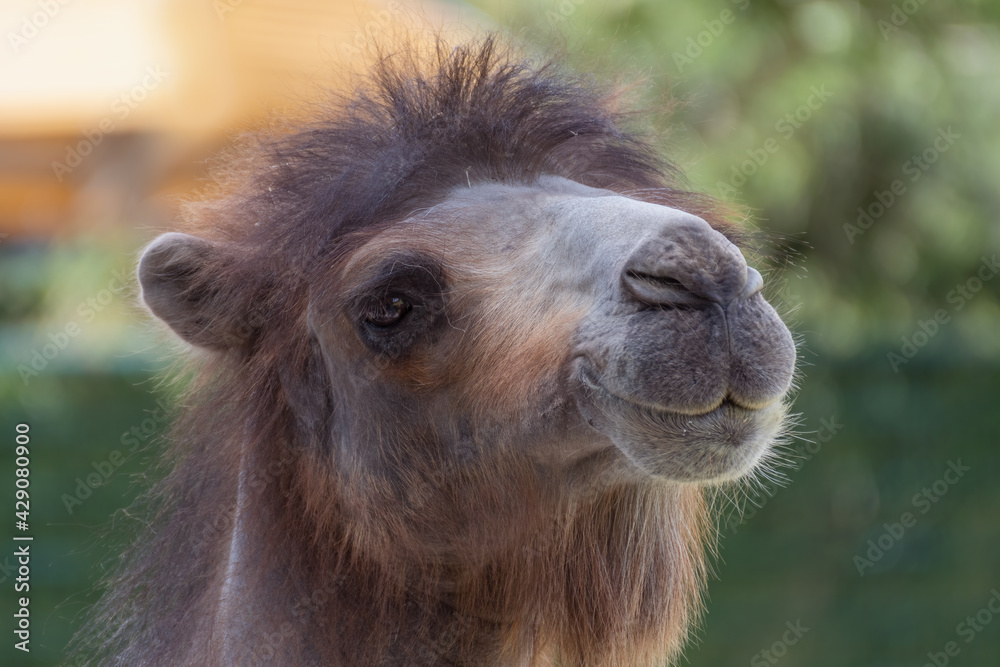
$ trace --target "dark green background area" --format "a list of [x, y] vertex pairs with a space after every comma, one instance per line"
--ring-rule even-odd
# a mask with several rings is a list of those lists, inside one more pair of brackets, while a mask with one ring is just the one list
[[[721, 550], [707, 594], [707, 615], [687, 652], [688, 664], [703, 667], [766, 664], [758, 654], [782, 639], [789, 622], [809, 629], [775, 664], [791, 667], [920, 667], [952, 640], [961, 650], [948, 664], [967, 667], [1000, 666], [1000, 613], [967, 644], [955, 628], [985, 607], [1000, 578], [1000, 276], [989, 280], [959, 308], [948, 295], [971, 280], [1000, 248], [1000, 7], [991, 2], [919, 1], [898, 30], [884, 30], [899, 2], [641, 2], [577, 0], [541, 3], [475, 1], [473, 5], [541, 51], [561, 43], [573, 67], [601, 79], [639, 80], [632, 90], [650, 129], [662, 134], [664, 147], [689, 173], [692, 185], [750, 211], [770, 292], [800, 339], [799, 437], [790, 444], [799, 468], [785, 470], [788, 482], [765, 493], [728, 489], [744, 506], [744, 521], [727, 505], [720, 516]], [[144, 323], [129, 286], [113, 290], [110, 302], [44, 370], [25, 385], [16, 369], [55, 331], [80, 318], [79, 306], [105, 290], [114, 271], [130, 264], [146, 236], [126, 223], [119, 232], [57, 244], [0, 243], [0, 453], [13, 444], [15, 422], [26, 421], [32, 426], [32, 653], [27, 660], [0, 642], [0, 664], [53, 665], [64, 659], [63, 648], [95, 595], [91, 588], [120, 547], [104, 530], [141, 485], [145, 463], [160, 445], [153, 437], [69, 515], [61, 498], [123, 446], [122, 434], [154, 417], [165, 391], [153, 378], [170, 354]], [[3, 530], [0, 565], [13, 550], [13, 456], [0, 456], [0, 506], [11, 508]], [[855, 560], [907, 511], [916, 521], [860, 576]], [[924, 514], [912, 499], [937, 481], [958, 461], [971, 468]], [[904, 167], [949, 127], [958, 137], [914, 182]], [[899, 179], [906, 189], [860, 236], [846, 231]], [[777, 125], [823, 87], [831, 93], [787, 139]], [[896, 372], [886, 355], [901, 353], [942, 309], [948, 317]], [[771, 137], [779, 147], [735, 189], [721, 188]], [[0, 584], [4, 636], [11, 639], [12, 586], [9, 578]], [[674, 57], [707, 30], [700, 53], [689, 62]], [[714, 22], [727, 9], [734, 17], [720, 32]]]

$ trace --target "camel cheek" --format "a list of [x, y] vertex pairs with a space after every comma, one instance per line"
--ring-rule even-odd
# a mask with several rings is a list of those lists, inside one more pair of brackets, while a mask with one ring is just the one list
[[520, 317], [509, 326], [496, 328], [472, 339], [468, 354], [462, 362], [463, 398], [476, 413], [483, 414], [493, 413], [527, 416], [537, 411], [539, 395], [557, 387], [568, 359], [575, 330], [585, 314], [581, 309], [566, 309], [541, 317], [530, 315]]

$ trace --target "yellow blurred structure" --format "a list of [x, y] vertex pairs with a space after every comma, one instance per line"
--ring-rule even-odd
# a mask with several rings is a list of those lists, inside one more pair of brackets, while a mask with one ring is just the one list
[[0, 13], [0, 24], [6, 28], [0, 61], [0, 232], [15, 237], [71, 234], [123, 221], [152, 225], [160, 214], [153, 194], [190, 192], [207, 170], [205, 161], [240, 130], [258, 126], [272, 115], [294, 114], [305, 103], [343, 85], [370, 39], [412, 27], [413, 22], [441, 25], [458, 17], [456, 8], [376, 0], [8, 0]]

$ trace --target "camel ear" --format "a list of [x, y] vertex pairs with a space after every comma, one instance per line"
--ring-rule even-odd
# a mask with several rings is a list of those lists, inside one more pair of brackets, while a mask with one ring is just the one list
[[[228, 254], [222, 246], [191, 235], [176, 233], [168, 233], [160, 236], [145, 249], [139, 262], [138, 273], [142, 299], [151, 311], [185, 341], [197, 346], [219, 350], [235, 347], [247, 343], [254, 330], [247, 317], [246, 298], [220, 286], [227, 268], [231, 265]], [[232, 284], [231, 278], [224, 282]]]

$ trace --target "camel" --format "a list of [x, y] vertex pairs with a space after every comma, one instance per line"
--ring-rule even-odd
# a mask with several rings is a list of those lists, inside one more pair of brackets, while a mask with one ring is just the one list
[[163, 458], [168, 471], [143, 500], [147, 522], [94, 613], [89, 636], [99, 659], [126, 665], [660, 665], [676, 659], [702, 609], [700, 594], [714, 528], [707, 492], [764, 466], [786, 426], [796, 353], [791, 334], [762, 293], [763, 279], [739, 250], [744, 234], [722, 205], [683, 186], [679, 173], [630, 122], [619, 93], [551, 63], [537, 64], [491, 35], [453, 47], [385, 50], [360, 88], [307, 125], [245, 143], [230, 156], [216, 192], [188, 208], [183, 226], [156, 239], [142, 253], [137, 272], [143, 302], [187, 347], [189, 381]]

